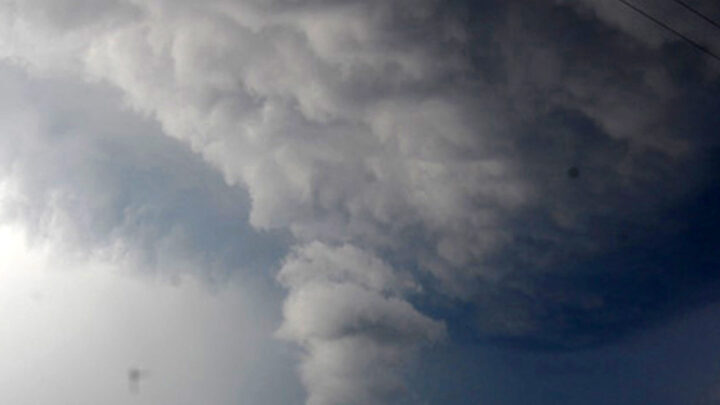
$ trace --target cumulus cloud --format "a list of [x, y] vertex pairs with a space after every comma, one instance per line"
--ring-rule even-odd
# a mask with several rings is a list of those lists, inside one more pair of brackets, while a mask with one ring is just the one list
[[[73, 20], [49, 2], [36, 1], [30, 9], [12, 1], [3, 4], [4, 31], [0, 56], [38, 75], [67, 74], [119, 88], [130, 108], [157, 121], [166, 134], [183, 142], [223, 174], [228, 184], [246, 189], [250, 200], [248, 221], [258, 230], [289, 230], [297, 244], [277, 276], [288, 291], [280, 335], [296, 342], [306, 351], [300, 370], [312, 404], [381, 402], [402, 391], [401, 368], [416, 349], [443, 337], [442, 323], [421, 312], [410, 297], [431, 293], [476, 307], [477, 334], [499, 338], [531, 338], [562, 347], [593, 343], [598, 330], [609, 329], [620, 332], [655, 309], [655, 297], [633, 297], [652, 277], [634, 272], [632, 266], [588, 265], [593, 260], [658, 235], [673, 235], [683, 226], [658, 220], [706, 187], [707, 151], [718, 146], [692, 114], [710, 114], [704, 61], [697, 55], [687, 57], [693, 62], [670, 62], [671, 40], [607, 2], [459, 2], [247, 1], [216, 0], [204, 2], [128, 1], [87, 8]], [[82, 7], [83, 2], [67, 0], [62, 7]], [[630, 295], [622, 292], [628, 283], [634, 286]]]
[[403, 296], [408, 292], [418, 288], [410, 279], [403, 277], [374, 255], [349, 245], [333, 248], [318, 242], [298, 248], [290, 255], [280, 271], [278, 279], [290, 291], [284, 306], [284, 321], [278, 332], [280, 337], [298, 342], [307, 350], [300, 369], [303, 380], [310, 392], [308, 403], [316, 405], [344, 403], [370, 404], [383, 403], [396, 397], [405, 390], [402, 382], [403, 366], [420, 347], [438, 341], [444, 337], [445, 329], [443, 325], [418, 312]]
[[[29, 77], [23, 70], [3, 64], [0, 68], [0, 129], [0, 247], [0, 312], [4, 321], [0, 328], [3, 364], [0, 368], [0, 402], [27, 403], [74, 402], [82, 405], [99, 402], [165, 404], [208, 402], [223, 404], [235, 403], [240, 396], [254, 403], [288, 403], [300, 401], [302, 394], [284, 347], [271, 338], [279, 316], [279, 291], [261, 271], [273, 265], [284, 250], [283, 236], [256, 233], [247, 223], [248, 195], [226, 185], [221, 176], [185, 147], [163, 135], [158, 126], [122, 107], [118, 93], [103, 86], [91, 86], [70, 78]], [[136, 394], [129, 390], [129, 370], [141, 369], [142, 380]], [[287, 389], [275, 392], [263, 376], [270, 374]]]
[[29, 229], [29, 237], [40, 243], [51, 240], [74, 254], [102, 257], [149, 270], [154, 268], [190, 270], [207, 279], [222, 279], [238, 267], [255, 268], [268, 266], [282, 250], [281, 237], [257, 234], [247, 224], [248, 197], [240, 190], [228, 187], [216, 173], [181, 145], [161, 135], [161, 131], [150, 121], [121, 108], [120, 97], [108, 88], [88, 86], [71, 80], [49, 79], [33, 79], [17, 69], [4, 66], [1, 77], [3, 113], [2, 123], [4, 135], [0, 141], [2, 188], [2, 204], [0, 211], [3, 221], [18, 223]]

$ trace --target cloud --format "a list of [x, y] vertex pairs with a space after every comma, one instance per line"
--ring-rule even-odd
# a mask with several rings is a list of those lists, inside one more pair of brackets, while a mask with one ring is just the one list
[[308, 404], [318, 405], [344, 403], [372, 404], [390, 401], [406, 390], [402, 382], [403, 367], [421, 347], [441, 340], [445, 334], [445, 326], [418, 312], [403, 296], [407, 290], [418, 289], [410, 280], [404, 278], [375, 256], [349, 245], [333, 248], [317, 242], [295, 250], [284, 264], [278, 276], [279, 280], [290, 291], [284, 305], [284, 321], [278, 332], [280, 337], [298, 342], [306, 352], [300, 368], [302, 378], [310, 393]]
[[222, 279], [238, 268], [256, 269], [270, 265], [283, 248], [282, 235], [258, 235], [247, 223], [248, 196], [240, 190], [228, 187], [216, 173], [181, 145], [161, 135], [161, 131], [150, 121], [121, 108], [119, 96], [109, 89], [60, 79], [33, 79], [14, 68], [3, 67], [2, 78], [5, 134], [0, 142], [1, 166], [4, 189], [2, 209], [3, 220], [21, 224], [30, 229], [29, 236], [39, 243], [49, 239], [75, 254], [103, 257], [148, 270], [156, 268], [191, 270], [207, 280]]
[[[29, 246], [22, 228], [4, 225], [0, 229], [0, 239], [4, 253], [0, 261], [0, 313], [3, 318], [0, 351], [4, 360], [0, 367], [1, 401], [9, 403], [63, 403], [90, 404], [100, 402], [111, 404], [187, 404], [209, 402], [216, 404], [231, 404], [243, 399], [251, 399], [256, 403], [292, 403], [300, 400], [299, 386], [293, 389], [292, 368], [288, 360], [277, 356], [277, 343], [267, 338], [273, 327], [270, 305], [248, 284], [234, 281], [213, 292], [197, 278], [184, 276], [175, 284], [127, 277], [128, 268], [99, 260], [70, 260], [52, 247]], [[135, 368], [143, 369], [143, 376], [135, 392], [129, 387], [128, 372]], [[272, 372], [275, 381], [284, 385], [284, 391], [278, 391], [254, 375]]]
[[[290, 403], [302, 400], [287, 348], [271, 337], [279, 322], [281, 293], [265, 270], [277, 263], [285, 248], [283, 234], [255, 232], [247, 222], [248, 196], [242, 190], [228, 186], [218, 174], [183, 145], [163, 135], [157, 124], [124, 108], [116, 91], [64, 77], [32, 77], [16, 67], [0, 66], [0, 129], [0, 245], [4, 246], [0, 264], [2, 315], [2, 355], [7, 361], [0, 366], [1, 402], [24, 403], [73, 402], [84, 405], [96, 402], [166, 404], [209, 402], [221, 404], [235, 403], [241, 397], [255, 403]], [[139, 368], [145, 373], [135, 396], [129, 391], [128, 370]], [[268, 374], [286, 389], [278, 392], [268, 384]]]
[[[605, 22], [611, 27], [621, 30], [641, 42], [652, 47], [659, 47], [669, 42], [682, 41], [679, 37], [667, 31], [621, 2], [602, 0], [585, 0], [578, 2], [571, 2], [560, 0], [559, 3], [573, 6], [577, 8], [579, 12], [586, 15], [591, 14]], [[664, 2], [653, 0], [638, 0], [629, 3], [687, 36], [707, 45], [711, 45], [715, 42], [711, 38], [717, 39], [717, 32], [713, 28], [712, 24], [697, 18], [692, 12], [677, 2]], [[687, 4], [707, 16], [716, 15], [719, 10], [716, 4], [710, 2], [696, 1]]]
[[[679, 240], [700, 228], [703, 219], [673, 214], [689, 206], [715, 180], [706, 177], [717, 142], [708, 135], [714, 97], [703, 58], [688, 50], [681, 59], [668, 38], [604, 2], [454, 2], [250, 1], [167, 2], [161, 0], [117, 2], [86, 10], [81, 22], [67, 23], [67, 15], [53, 13], [50, 3], [39, 2], [30, 10], [10, 1], [2, 14], [7, 23], [0, 54], [37, 75], [69, 74], [119, 89], [129, 107], [155, 120], [166, 134], [184, 143], [222, 173], [228, 184], [246, 189], [250, 199], [248, 222], [259, 231], [290, 231], [295, 245], [277, 278], [289, 290], [280, 335], [297, 342], [307, 352], [300, 369], [312, 403], [379, 403], [402, 391], [402, 366], [416, 349], [439, 339], [443, 314], [411, 301], [463, 303], [473, 308], [474, 332], [480, 339], [516, 340], [569, 349], [608, 340], [667, 312], [659, 303], [665, 294], [684, 304], [692, 294], [670, 290], [682, 264], [654, 252], [669, 244], [697, 255], [697, 278], [714, 281], [705, 271], [710, 245], [687, 249]], [[653, 271], [639, 271], [633, 257], [658, 265]], [[217, 240], [221, 246], [245, 246], [246, 241]], [[700, 282], [690, 281], [683, 288], [698, 292]], [[142, 209], [135, 214], [140, 224], [148, 218]], [[175, 218], [193, 218], [180, 211]]]

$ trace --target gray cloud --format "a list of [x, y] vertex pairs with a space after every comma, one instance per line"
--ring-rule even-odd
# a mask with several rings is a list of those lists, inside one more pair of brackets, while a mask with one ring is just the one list
[[[681, 39], [665, 30], [620, 2], [607, 0], [585, 0], [578, 2], [559, 0], [558, 3], [575, 7], [582, 15], [587, 16], [591, 15], [602, 20], [612, 27], [621, 30], [634, 38], [651, 47], [659, 47], [667, 42], [681, 41]], [[701, 19], [697, 19], [690, 11], [677, 2], [664, 2], [653, 0], [637, 0], [630, 3], [641, 9], [698, 42], [711, 46], [717, 43], [718, 34], [712, 25]], [[720, 10], [716, 3], [704, 1], [691, 1], [685, 3], [709, 16], [717, 15]]]
[[[442, 4], [438, 2], [268, 2], [215, 0], [199, 5], [191, 2], [131, 1], [133, 15], [110, 24], [83, 24], [82, 36], [59, 15], [52, 36], [30, 26], [43, 25], [30, 11], [15, 7], [1, 53], [7, 58], [43, 75], [67, 69], [88, 80], [105, 82], [120, 89], [130, 107], [155, 119], [167, 134], [187, 144], [224, 175], [228, 183], [246, 188], [250, 198], [249, 221], [258, 230], [289, 230], [299, 245], [282, 266], [278, 279], [289, 290], [281, 335], [300, 344], [306, 353], [300, 369], [312, 404], [378, 403], [402, 390], [400, 367], [415, 349], [440, 338], [441, 325], [411, 305], [404, 288], [431, 279], [425, 291], [475, 306], [478, 334], [504, 339], [529, 338], [570, 348], [597, 341], [596, 330], [611, 329], [618, 332], [654, 311], [655, 300], [637, 293], [653, 279], [634, 272], [626, 262], [617, 268], [602, 263], [583, 273], [578, 266], [649, 238], [676, 234], [682, 227], [660, 219], [706, 187], [707, 152], [718, 145], [678, 109], [681, 100], [706, 106], [701, 88], [709, 81], [701, 56], [689, 56], [693, 63], [668, 62], [675, 42], [605, 2], [499, 2]], [[107, 10], [99, 7], [83, 20], [102, 20]], [[37, 2], [43, 15], [51, 16], [49, 5]], [[592, 283], [607, 276], [613, 283]], [[626, 318], [617, 314], [634, 307]]]
[[21, 223], [30, 229], [30, 237], [40, 244], [49, 238], [75, 254], [97, 255], [147, 269], [157, 268], [190, 270], [209, 280], [226, 278], [230, 272], [238, 268], [256, 269], [270, 266], [283, 249], [282, 235], [257, 234], [247, 224], [248, 197], [242, 190], [228, 187], [217, 174], [180, 144], [160, 135], [160, 130], [151, 122], [128, 111], [117, 111], [119, 98], [113, 91], [57, 79], [31, 79], [16, 69], [4, 67], [2, 72], [4, 112], [7, 116], [1, 123], [6, 127], [0, 145], [5, 192], [2, 210], [3, 220]]
[[[248, 196], [243, 191], [226, 185], [219, 174], [181, 144], [163, 135], [155, 123], [122, 107], [117, 91], [64, 77], [31, 77], [20, 69], [1, 64], [0, 71], [0, 245], [0, 296], [2, 317], [0, 354], [5, 360], [0, 367], [0, 403], [105, 403], [172, 404], [207, 402], [222, 404], [236, 403], [239, 397], [254, 403], [282, 404], [301, 401], [302, 393], [285, 346], [270, 338], [279, 321], [279, 290], [263, 272], [278, 261], [284, 249], [283, 235], [255, 232], [247, 223]], [[135, 393], [128, 390], [128, 369], [137, 367], [148, 372]], [[279, 392], [269, 382], [284, 385]]]

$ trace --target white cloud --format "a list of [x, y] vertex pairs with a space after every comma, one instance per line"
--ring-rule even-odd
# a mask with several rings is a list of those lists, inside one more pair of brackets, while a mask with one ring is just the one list
[[278, 275], [280, 281], [290, 292], [284, 306], [284, 322], [278, 332], [279, 336], [299, 343], [305, 352], [300, 368], [302, 378], [310, 393], [308, 404], [325, 405], [342, 403], [375, 404], [390, 401], [406, 390], [402, 382], [403, 368], [420, 347], [442, 340], [445, 335], [445, 326], [421, 314], [404, 297], [406, 290], [418, 289], [408, 279], [404, 278], [375, 256], [349, 245], [335, 248], [316, 242], [293, 251]]
[[[267, 352], [278, 350], [267, 336], [272, 330], [271, 314], [257, 308], [270, 308], [251, 290], [235, 281], [213, 292], [195, 278], [184, 277], [174, 284], [142, 277], [112, 263], [83, 260], [78, 262], [56, 252], [52, 243], [30, 246], [22, 228], [4, 225], [0, 229], [0, 242], [4, 249], [0, 263], [0, 355], [3, 359], [0, 369], [0, 402], [19, 404], [70, 403], [79, 404], [195, 404], [199, 403], [232, 404], [243, 399], [249, 382], [258, 383], [253, 374], [283, 364], [279, 358]], [[128, 374], [132, 368], [140, 368], [144, 374], [136, 394], [131, 390]], [[266, 386], [265, 401], [291, 401], [291, 385], [287, 385], [288, 394], [267, 395], [271, 387]]]

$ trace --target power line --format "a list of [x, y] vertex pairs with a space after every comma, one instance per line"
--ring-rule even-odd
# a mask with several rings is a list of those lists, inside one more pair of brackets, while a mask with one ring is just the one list
[[640, 8], [626, 0], [617, 0], [641, 15], [650, 20], [659, 26], [669, 31], [689, 44], [704, 53], [712, 57], [718, 61], [720, 61], [720, 57], [707, 47], [695, 41], [676, 30], [667, 24], [649, 14]]
[[676, 3], [703, 19], [717, 28], [720, 29], [720, 23], [719, 23], [712, 19], [682, 0], [672, 0]]

